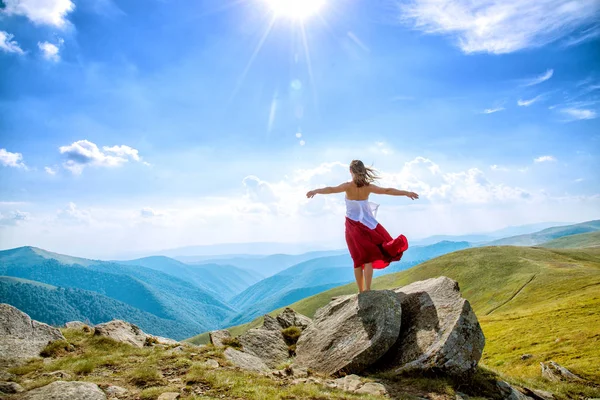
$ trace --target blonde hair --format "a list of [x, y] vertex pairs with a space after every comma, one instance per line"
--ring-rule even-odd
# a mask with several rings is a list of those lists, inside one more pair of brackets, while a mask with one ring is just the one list
[[374, 169], [370, 167], [366, 167], [362, 161], [358, 160], [353, 160], [350, 164], [350, 170], [353, 175], [353, 180], [355, 184], [359, 187], [367, 186], [377, 180], [379, 177]]

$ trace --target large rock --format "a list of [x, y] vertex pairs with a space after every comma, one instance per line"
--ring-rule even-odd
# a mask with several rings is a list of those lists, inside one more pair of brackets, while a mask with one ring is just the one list
[[263, 322], [262, 329], [277, 331], [280, 331], [282, 328], [277, 319], [267, 314], [266, 313], [263, 317]]
[[296, 312], [292, 308], [286, 307], [284, 311], [276, 317], [279, 324], [283, 329], [288, 328], [294, 326], [301, 328], [303, 330], [307, 328], [313, 321], [309, 318]]
[[48, 325], [31, 319], [27, 314], [8, 304], [0, 304], [0, 367], [8, 367], [20, 364], [31, 358], [38, 357], [40, 353], [48, 343], [58, 340], [66, 340], [59, 330]]
[[215, 330], [217, 331], [213, 331], [209, 332], [209, 334], [210, 342], [215, 346], [223, 346], [223, 340], [225, 339], [229, 339], [232, 337], [229, 331], [227, 330]]
[[84, 322], [78, 321], [71, 321], [66, 323], [65, 322], [65, 327], [71, 329], [78, 329], [83, 330], [87, 328], [88, 329], [90, 329], [89, 325], [85, 324]]
[[146, 344], [146, 340], [149, 336], [138, 327], [128, 322], [120, 320], [112, 320], [112, 321], [96, 325], [94, 334], [96, 335], [108, 337], [116, 341], [129, 344], [138, 347], [142, 347]]
[[257, 356], [240, 351], [234, 349], [230, 347], [227, 347], [224, 352], [224, 357], [236, 366], [242, 369], [251, 371], [260, 372], [268, 371], [269, 367], [259, 358]]
[[402, 326], [399, 337], [394, 345], [378, 365], [394, 369], [397, 372], [434, 370], [453, 375], [463, 375], [475, 369], [482, 355], [485, 339], [477, 319], [468, 301], [461, 297], [458, 282], [446, 277], [440, 277], [417, 282], [394, 290], [399, 296], [402, 306]]
[[261, 329], [251, 329], [237, 338], [243, 346], [243, 351], [254, 355], [263, 360], [265, 364], [271, 368], [274, 368], [288, 359], [289, 355], [289, 349], [280, 331]]
[[95, 383], [73, 381], [69, 382], [63, 381], [57, 381], [47, 385], [30, 391], [26, 393], [20, 398], [23, 400], [106, 400], [106, 395]]
[[0, 382], [0, 393], [9, 394], [13, 394], [20, 393], [24, 391], [23, 387], [18, 384], [14, 382]]
[[500, 395], [503, 400], [534, 400], [530, 397], [525, 395], [515, 388], [506, 382], [502, 381], [497, 381], [496, 384]]
[[569, 370], [553, 361], [550, 361], [547, 363], [540, 362], [542, 372], [542, 377], [554, 382], [567, 381], [582, 383], [586, 381], [582, 378], [574, 374]]
[[372, 364], [388, 351], [398, 338], [401, 324], [401, 305], [398, 295], [389, 290], [363, 292], [357, 295], [342, 296], [333, 300], [327, 305], [317, 310], [313, 323], [308, 326], [298, 340], [296, 351], [297, 356], [296, 363], [303, 366], [325, 374], [332, 374], [342, 371], [349, 373], [357, 373]]

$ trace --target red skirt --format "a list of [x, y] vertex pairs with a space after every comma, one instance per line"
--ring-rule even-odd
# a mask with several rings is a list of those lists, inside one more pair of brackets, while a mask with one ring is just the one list
[[354, 263], [354, 268], [364, 268], [364, 264], [368, 263], [372, 263], [374, 269], [382, 269], [387, 267], [391, 262], [398, 261], [402, 258], [403, 252], [408, 249], [408, 242], [406, 237], [402, 235], [394, 239], [380, 223], [373, 230], [360, 222], [352, 220], [346, 217], [345, 228], [345, 236], [349, 251]]

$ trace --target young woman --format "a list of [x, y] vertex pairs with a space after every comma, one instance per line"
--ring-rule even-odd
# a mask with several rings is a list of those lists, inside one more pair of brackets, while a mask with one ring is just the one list
[[361, 160], [353, 160], [350, 165], [351, 182], [346, 182], [334, 187], [328, 187], [309, 191], [306, 197], [311, 198], [318, 194], [329, 194], [345, 192], [346, 209], [345, 232], [345, 237], [354, 265], [355, 278], [360, 292], [370, 290], [373, 273], [373, 269], [382, 269], [388, 266], [392, 261], [399, 261], [408, 247], [408, 242], [405, 236], [401, 235], [394, 239], [381, 224], [377, 222], [372, 206], [376, 209], [377, 205], [368, 201], [370, 193], [409, 197], [413, 200], [418, 199], [418, 194], [392, 188], [382, 188], [372, 183], [378, 178], [374, 170], [365, 166]]

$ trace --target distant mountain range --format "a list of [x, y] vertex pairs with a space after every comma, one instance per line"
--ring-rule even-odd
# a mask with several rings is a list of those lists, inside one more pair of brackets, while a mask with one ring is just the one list
[[485, 246], [498, 246], [502, 245], [525, 246], [535, 246], [551, 240], [572, 235], [584, 233], [593, 232], [600, 230], [600, 220], [595, 220], [566, 226], [552, 227], [533, 233], [514, 236], [504, 238], [485, 243]]

